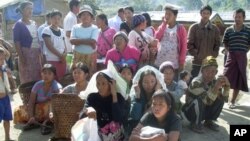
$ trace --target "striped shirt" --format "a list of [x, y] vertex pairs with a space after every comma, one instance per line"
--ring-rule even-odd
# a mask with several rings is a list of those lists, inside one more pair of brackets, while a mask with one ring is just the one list
[[244, 25], [244, 27], [239, 31], [235, 31], [234, 25], [231, 25], [233, 26], [228, 27], [225, 32], [224, 34], [223, 43], [226, 44], [227, 44], [229, 51], [239, 51], [248, 52], [250, 44], [250, 28]]

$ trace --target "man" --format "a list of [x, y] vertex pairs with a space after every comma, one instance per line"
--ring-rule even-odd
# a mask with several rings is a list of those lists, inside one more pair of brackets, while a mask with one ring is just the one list
[[200, 13], [201, 17], [201, 21], [190, 26], [188, 34], [187, 46], [189, 54], [194, 57], [193, 61], [192, 70], [191, 72], [192, 78], [196, 77], [199, 73], [200, 71], [202, 60], [208, 56], [210, 56], [217, 57], [218, 55], [220, 43], [220, 33], [218, 28], [209, 20], [212, 13], [212, 8], [208, 5], [201, 7]]
[[118, 10], [118, 14], [112, 18], [108, 20], [108, 24], [110, 28], [111, 27], [113, 28], [117, 31], [116, 32], [120, 31], [120, 27], [121, 23], [125, 20], [124, 9], [123, 8], [119, 8]]
[[133, 27], [132, 26], [132, 20], [134, 13], [134, 8], [130, 6], [129, 7], [125, 7], [124, 9], [125, 19], [127, 21], [122, 22], [120, 25], [120, 31], [123, 31], [128, 35], [130, 31], [131, 31]]
[[246, 72], [247, 62], [247, 52], [249, 51], [250, 43], [250, 28], [249, 28], [243, 24], [245, 17], [246, 17], [245, 12], [243, 9], [237, 9], [234, 13], [233, 18], [234, 16], [234, 25], [231, 26], [227, 28], [224, 34], [223, 42], [227, 53], [227, 57], [224, 69], [224, 73], [228, 78], [231, 85], [231, 89], [233, 89], [233, 94], [229, 108], [235, 108], [235, 101], [238, 95], [240, 90], [247, 92], [249, 91], [248, 88]]
[[217, 65], [216, 58], [209, 56], [203, 60], [201, 68], [201, 75], [198, 76], [193, 79], [187, 91], [186, 103], [184, 105], [182, 109], [185, 114], [187, 118], [191, 123], [191, 129], [195, 132], [200, 133], [204, 133], [203, 125], [202, 124], [203, 120], [205, 120], [204, 125], [208, 128], [212, 130], [217, 131], [219, 130], [219, 126], [212, 121], [216, 120], [218, 118], [222, 110], [224, 104], [224, 100], [226, 101], [228, 97], [230, 88], [230, 85], [228, 80], [226, 76], [220, 75], [216, 79], [215, 76], [217, 73], [218, 63]]
[[66, 39], [65, 41], [67, 49], [67, 52], [73, 52], [72, 47], [72, 46], [69, 40], [70, 40], [71, 30], [73, 26], [77, 24], [77, 17], [76, 15], [78, 14], [80, 7], [80, 1], [76, 0], [70, 0], [69, 5], [70, 10], [66, 16], [65, 17], [63, 22], [64, 30], [64, 31], [66, 35]]
[[43, 64], [47, 63], [46, 62], [46, 56], [45, 58], [46, 53], [46, 49], [47, 49], [45, 45], [44, 41], [42, 37], [42, 33], [43, 29], [51, 24], [51, 18], [50, 13], [49, 11], [46, 15], [46, 19], [45, 23], [40, 26], [39, 27], [37, 30], [38, 34], [38, 38], [40, 45], [42, 49], [43, 57]]

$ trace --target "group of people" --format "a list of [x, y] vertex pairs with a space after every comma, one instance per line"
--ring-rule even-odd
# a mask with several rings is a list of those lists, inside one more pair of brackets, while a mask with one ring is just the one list
[[[216, 60], [221, 42], [219, 29], [209, 20], [213, 10], [209, 5], [203, 6], [200, 10], [201, 19], [199, 23], [191, 24], [188, 33], [183, 25], [177, 22], [178, 9], [171, 6], [166, 6], [162, 23], [156, 30], [151, 24], [151, 20], [148, 13], [134, 15], [134, 9], [130, 7], [120, 8], [116, 16], [108, 20], [105, 14], [94, 15], [91, 7], [87, 5], [80, 6], [79, 0], [70, 0], [69, 5], [70, 11], [63, 20], [63, 30], [60, 26], [63, 14], [57, 10], [53, 10], [46, 15], [46, 22], [37, 29], [35, 21], [31, 20], [33, 3], [29, 2], [22, 2], [17, 10], [23, 17], [13, 26], [13, 38], [18, 58], [20, 84], [36, 81], [32, 89], [28, 104], [14, 111], [14, 123], [25, 123], [24, 130], [34, 129], [39, 125], [52, 125], [53, 111], [51, 104], [52, 95], [58, 93], [76, 94], [85, 99], [85, 103], [81, 117], [93, 118], [97, 120], [98, 132], [102, 140], [112, 133], [110, 140], [167, 140], [176, 141], [180, 139], [181, 127], [181, 115], [185, 115], [190, 122], [190, 128], [196, 133], [204, 133], [203, 127], [218, 131], [219, 127], [214, 121], [219, 117], [225, 101], [227, 102], [230, 88], [233, 89], [233, 96], [229, 103], [229, 108], [235, 108], [235, 101], [240, 90], [248, 91], [246, 75], [247, 53], [249, 49], [250, 39], [250, 29], [244, 25], [245, 13], [244, 9], [239, 9], [234, 12], [235, 24], [226, 29], [222, 42], [224, 43], [226, 51], [224, 73], [217, 75], [218, 69], [218, 64]], [[9, 140], [10, 120], [12, 120], [12, 113], [8, 94], [9, 90], [8, 67], [5, 62], [8, 52], [0, 48], [0, 64], [1, 68], [0, 81], [0, 121], [4, 120], [5, 139]], [[71, 72], [75, 82], [63, 88], [59, 82], [67, 72]], [[191, 73], [184, 69], [187, 52], [193, 57], [193, 61]], [[69, 53], [73, 56], [73, 60], [67, 64], [66, 57]], [[41, 134], [47, 134], [51, 131], [44, 128]], [[180, 100], [183, 95], [187, 96], [185, 103]], [[123, 87], [119, 80], [124, 81], [127, 86]]]

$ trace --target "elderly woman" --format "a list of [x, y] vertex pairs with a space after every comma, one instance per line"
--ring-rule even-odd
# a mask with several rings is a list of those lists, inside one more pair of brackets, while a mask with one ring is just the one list
[[132, 22], [133, 30], [128, 34], [129, 42], [128, 44], [137, 48], [140, 50], [141, 54], [139, 65], [142, 66], [149, 64], [154, 64], [154, 61], [157, 50], [157, 45], [158, 41], [152, 37], [150, 36], [145, 32], [144, 31], [146, 27], [146, 20], [144, 16], [142, 15], [134, 15], [132, 19]]
[[135, 73], [137, 69], [140, 56], [140, 51], [135, 48], [128, 45], [128, 38], [125, 32], [120, 31], [115, 34], [113, 39], [115, 44], [115, 48], [113, 48], [107, 52], [105, 63], [106, 65], [110, 59], [118, 68], [119, 69], [125, 64], [127, 64], [132, 67], [132, 68]]
[[230, 84], [226, 76], [220, 75], [216, 78], [215, 75], [217, 74], [218, 70], [217, 71], [218, 65], [216, 59], [211, 56], [209, 56], [203, 60], [200, 75], [193, 79], [189, 87], [187, 92], [186, 103], [183, 107], [182, 109], [184, 112], [186, 116], [191, 123], [191, 129], [195, 132], [200, 133], [204, 133], [204, 130], [202, 125], [202, 121], [205, 120], [204, 125], [206, 127], [212, 130], [217, 131], [219, 130], [219, 126], [212, 121], [216, 120], [219, 116], [222, 110], [224, 104], [224, 100], [227, 100], [229, 93], [230, 88]]
[[89, 70], [87, 66], [81, 62], [77, 63], [75, 67], [73, 69], [73, 78], [75, 82], [75, 83], [72, 84], [67, 86], [63, 89], [62, 93], [66, 93], [75, 94], [79, 95], [82, 90], [83, 92], [86, 88], [88, 84], [87, 77], [88, 79], [89, 74]]
[[19, 58], [18, 62], [19, 74], [21, 84], [27, 83], [28, 82], [40, 80], [41, 76], [40, 75], [42, 66], [41, 59], [42, 55], [41, 50], [39, 47], [37, 32], [37, 27], [35, 21], [31, 20], [32, 15], [33, 5], [31, 2], [22, 2], [17, 10], [17, 12], [21, 12], [22, 18], [15, 23], [13, 30], [13, 38], [15, 45], [16, 50]]

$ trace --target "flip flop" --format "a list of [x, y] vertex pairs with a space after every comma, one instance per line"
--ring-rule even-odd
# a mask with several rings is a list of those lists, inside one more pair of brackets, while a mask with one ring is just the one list
[[53, 123], [49, 121], [46, 121], [45, 123], [41, 125], [41, 134], [43, 135], [47, 135], [51, 133], [53, 129]]

